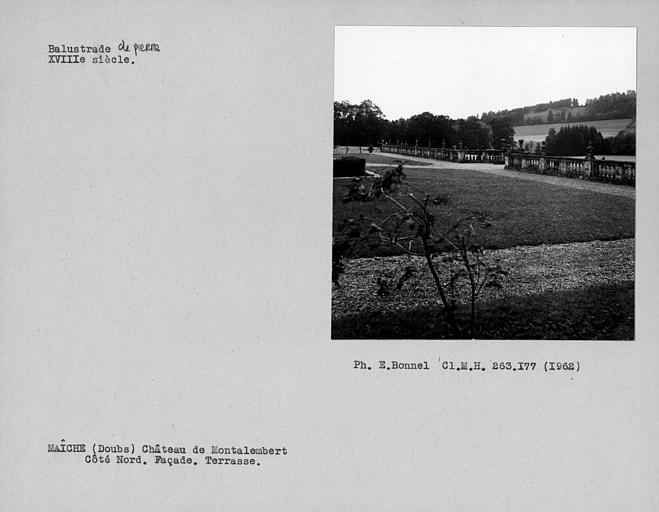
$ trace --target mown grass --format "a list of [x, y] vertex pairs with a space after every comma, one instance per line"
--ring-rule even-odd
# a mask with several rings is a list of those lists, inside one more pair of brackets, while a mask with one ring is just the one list
[[[363, 158], [369, 163], [381, 164], [389, 166], [395, 166], [401, 161], [405, 162], [407, 158], [403, 155], [395, 155], [397, 158], [393, 158], [374, 153], [370, 154], [365, 150], [361, 153], [351, 151], [350, 153], [346, 154], [344, 150], [334, 150], [333, 158], [339, 158], [347, 156]], [[415, 166], [428, 166], [433, 164], [431, 163], [413, 161], [415, 162], [409, 162]]]
[[[619, 285], [606, 285], [519, 297], [508, 297], [500, 301], [480, 304], [478, 308], [478, 330], [474, 339], [530, 339], [583, 340], [634, 340], [634, 282], [627, 282]], [[332, 319], [332, 339], [449, 339], [454, 338], [439, 309], [426, 307], [395, 312], [368, 311], [355, 313]], [[463, 325], [467, 325], [467, 307], [463, 306], [456, 312]]]
[[[433, 212], [438, 218], [437, 226], [446, 225], [454, 218], [472, 218], [487, 221], [488, 228], [475, 227], [480, 244], [485, 248], [494, 249], [528, 245], [553, 244], [597, 240], [608, 240], [635, 237], [635, 199], [525, 180], [497, 176], [469, 170], [424, 170], [406, 169], [409, 191], [421, 197], [426, 193], [432, 195], [449, 195], [450, 207], [436, 207]], [[335, 180], [333, 194], [333, 225], [335, 235], [345, 219], [357, 219], [361, 216], [373, 221], [380, 221], [398, 210], [394, 204], [384, 199], [366, 202], [355, 201], [343, 204], [342, 197], [346, 191], [347, 180]], [[402, 252], [391, 245], [372, 247], [365, 243], [358, 245], [351, 257], [388, 256]]]

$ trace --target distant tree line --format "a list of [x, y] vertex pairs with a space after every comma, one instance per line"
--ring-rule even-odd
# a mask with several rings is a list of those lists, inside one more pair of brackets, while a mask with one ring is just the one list
[[569, 98], [555, 101], [551, 101], [547, 103], [536, 104], [532, 109], [535, 112], [541, 112], [550, 109], [556, 109], [568, 107], [579, 107], [579, 103], [577, 98]]
[[546, 124], [565, 122], [579, 122], [611, 119], [636, 118], [636, 93], [633, 89], [623, 93], [617, 92], [586, 100], [585, 105], [580, 106], [577, 98], [569, 98], [506, 110], [483, 112], [480, 118], [483, 122], [494, 117], [509, 117], [516, 126], [523, 125]]
[[610, 155], [635, 155], [635, 131], [622, 130], [614, 137], [604, 137], [595, 127], [583, 125], [562, 126], [558, 132], [552, 127], [545, 139], [545, 151], [547, 155], [564, 156], [578, 156], [585, 155], [589, 144], [593, 146], [593, 154]]
[[591, 117], [590, 120], [625, 118], [636, 118], [636, 92], [631, 90], [624, 93], [618, 92], [601, 96], [599, 98], [587, 100], [585, 106], [589, 116]]
[[437, 115], [427, 112], [392, 121], [387, 120], [379, 107], [367, 99], [358, 104], [351, 104], [346, 101], [334, 102], [334, 145], [377, 145], [382, 141], [412, 145], [439, 147], [443, 145], [448, 148], [462, 144], [465, 148], [474, 149], [502, 148], [513, 141], [514, 133], [512, 119], [505, 116], [496, 116], [484, 121], [474, 116], [455, 120], [443, 115]]
[[[377, 146], [383, 141], [393, 144], [400, 144], [451, 148], [460, 144], [467, 149], [485, 149], [490, 148], [503, 149], [514, 144], [514, 133], [515, 118], [507, 111], [501, 111], [509, 114], [492, 113], [484, 114], [480, 120], [474, 116], [455, 120], [443, 115], [437, 115], [427, 112], [392, 121], [387, 120], [380, 108], [368, 98], [357, 105], [346, 101], [334, 102], [334, 145]], [[548, 155], [565, 156], [585, 155], [588, 144], [592, 144], [595, 154], [617, 155], [635, 155], [635, 129], [624, 129], [614, 137], [604, 138], [596, 128], [583, 125], [562, 126], [558, 131], [550, 129], [545, 141], [545, 151]], [[631, 98], [636, 96], [634, 90], [624, 94], [616, 93], [587, 101], [595, 116], [605, 112], [617, 112], [618, 118], [630, 116]], [[537, 108], [548, 106], [559, 108], [564, 104], [578, 105], [576, 98], [536, 105]], [[540, 144], [527, 144], [526, 150], [540, 151]], [[635, 114], [635, 99], [632, 106]]]

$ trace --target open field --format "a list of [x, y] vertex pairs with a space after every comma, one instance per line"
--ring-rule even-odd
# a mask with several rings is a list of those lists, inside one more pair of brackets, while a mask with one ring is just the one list
[[632, 119], [615, 119], [613, 120], [587, 121], [579, 122], [532, 125], [514, 126], [516, 140], [523, 139], [527, 141], [539, 142], [544, 141], [552, 127], [558, 132], [562, 126], [586, 125], [595, 127], [605, 137], [612, 137], [618, 134], [619, 131], [623, 130], [631, 123]]
[[[477, 231], [478, 240], [485, 250], [485, 257], [508, 270], [500, 288], [485, 288], [477, 307], [477, 339], [634, 339], [634, 198], [614, 195], [460, 169], [406, 169], [410, 190], [421, 197], [424, 190], [433, 195], [445, 192], [451, 199], [451, 208], [437, 207], [433, 212], [441, 225], [454, 216], [485, 220], [491, 225]], [[400, 255], [401, 251], [386, 245], [374, 246], [364, 242], [346, 262], [339, 286], [334, 285], [332, 295], [332, 339], [444, 339], [454, 337], [438, 306], [438, 296], [423, 258]], [[345, 219], [364, 217], [380, 220], [397, 210], [388, 200], [342, 203], [341, 198], [349, 180], [334, 180], [334, 234]], [[456, 316], [465, 326], [469, 309], [464, 283], [456, 288], [457, 304]], [[400, 288], [396, 285], [409, 268], [413, 273]]]
[[579, 106], [577, 107], [562, 107], [549, 109], [549, 108], [540, 112], [528, 112], [523, 115], [525, 121], [530, 122], [538, 123], [539, 122], [546, 122], [548, 118], [549, 112], [551, 110], [555, 116], [558, 112], [563, 112], [566, 117], [568, 113], [575, 117], [586, 114], [588, 109], [584, 106]]

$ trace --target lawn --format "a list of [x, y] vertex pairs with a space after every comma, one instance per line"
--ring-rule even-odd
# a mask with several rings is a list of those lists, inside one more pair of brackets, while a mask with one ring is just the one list
[[[635, 199], [525, 180], [497, 176], [469, 170], [424, 170], [406, 169], [409, 190], [422, 197], [425, 192], [431, 195], [446, 194], [450, 201], [450, 208], [436, 207], [433, 213], [439, 218], [438, 224], [449, 222], [455, 216], [477, 218], [490, 224], [487, 228], [476, 228], [480, 245], [487, 249], [507, 248], [523, 245], [534, 245], [597, 240], [611, 240], [635, 237]], [[397, 210], [396, 206], [384, 199], [367, 202], [341, 202], [349, 180], [334, 180], [333, 201], [334, 233], [345, 219], [364, 217], [378, 222]], [[401, 253], [392, 246], [371, 247], [360, 243], [352, 257], [385, 256]]]
[[[375, 153], [369, 154], [365, 149], [363, 153], [356, 152], [351, 150], [347, 155], [344, 149], [335, 149], [333, 154], [334, 158], [339, 158], [347, 156], [354, 157], [364, 158], [367, 163], [381, 164], [391, 166], [395, 166], [401, 161], [405, 161], [405, 155], [393, 155], [397, 158], [392, 158]], [[432, 165], [432, 163], [420, 162], [414, 161], [413, 166], [423, 166]]]

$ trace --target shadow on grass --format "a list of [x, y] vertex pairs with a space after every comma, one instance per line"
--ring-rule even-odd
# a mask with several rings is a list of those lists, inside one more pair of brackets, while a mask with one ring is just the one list
[[[626, 282], [618, 285], [608, 285], [558, 292], [550, 292], [531, 296], [506, 298], [498, 302], [483, 303], [478, 305], [478, 326], [477, 339], [546, 339], [569, 340], [634, 340], [634, 282]], [[454, 338], [439, 309], [420, 308], [395, 312], [364, 311], [332, 319], [332, 339], [450, 339]], [[463, 306], [457, 313], [463, 323], [467, 325], [467, 307]]]

